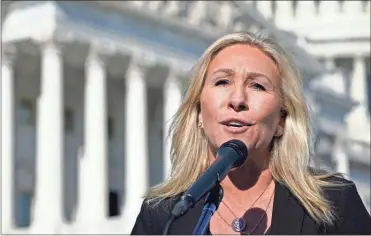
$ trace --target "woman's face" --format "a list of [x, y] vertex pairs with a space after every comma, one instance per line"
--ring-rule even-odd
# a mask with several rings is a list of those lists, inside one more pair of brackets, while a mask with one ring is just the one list
[[265, 152], [269, 151], [269, 147], [273, 137], [282, 135], [283, 131], [284, 120], [281, 118], [280, 79], [278, 69], [275, 64], [270, 58], [257, 48], [241, 44], [237, 44], [225, 48], [218, 53], [211, 62], [208, 68], [203, 89], [201, 94], [200, 103], [201, 109], [198, 117], [202, 128], [208, 138], [211, 145], [212, 149], [216, 150], [225, 142], [232, 139], [238, 139], [244, 142], [250, 151], [255, 150], [259, 150]]

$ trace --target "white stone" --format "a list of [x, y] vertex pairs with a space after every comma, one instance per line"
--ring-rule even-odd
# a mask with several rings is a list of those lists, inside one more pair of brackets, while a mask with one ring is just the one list
[[292, 26], [295, 22], [292, 21], [293, 17], [293, 9], [292, 0], [284, 0], [282, 1], [276, 1], [276, 2], [275, 23], [280, 27], [284, 29], [287, 29], [287, 26], [291, 24]]
[[353, 69], [351, 77], [351, 97], [358, 103], [348, 116], [347, 118], [348, 128], [349, 135], [354, 139], [365, 142], [370, 143], [370, 132], [369, 134], [370, 122], [369, 115], [367, 109], [366, 92], [366, 71], [365, 58], [357, 56], [353, 60]]
[[134, 214], [138, 212], [143, 197], [148, 187], [147, 173], [148, 169], [147, 165], [148, 160], [147, 139], [147, 107], [146, 84], [146, 75], [147, 65], [143, 65], [139, 60], [139, 58], [133, 58], [126, 72], [126, 97], [125, 101], [126, 111], [126, 129], [125, 178], [125, 186], [124, 191], [125, 195], [124, 214]]
[[[364, 13], [363, 12], [363, 4], [362, 2], [364, 1], [343, 1], [343, 12], [345, 12], [345, 14], [350, 14], [348, 15], [352, 16]], [[368, 0], [367, 2], [369, 3], [370, 1]]]
[[357, 99], [355, 100], [363, 104], [366, 102], [366, 67], [365, 58], [358, 56], [356, 56], [353, 60], [353, 70], [351, 82], [351, 92], [352, 98]]
[[339, 134], [335, 139], [334, 148], [333, 146], [333, 151], [332, 156], [333, 154], [333, 159], [336, 163], [336, 171], [342, 173], [349, 179], [349, 173], [350, 175], [349, 168], [349, 161], [344, 148], [344, 139], [342, 136], [342, 134]]
[[272, 6], [272, 1], [268, 0], [266, 1], [257, 1], [257, 8], [267, 20], [271, 19], [273, 11]]
[[[13, 209], [14, 197], [14, 183], [15, 143], [15, 106], [14, 83], [15, 85], [13, 66], [14, 54], [8, 54], [4, 53], [2, 60], [1, 96], [1, 115], [2, 119], [1, 134], [1, 154], [2, 162], [1, 169], [2, 187], [2, 233], [9, 233], [14, 225], [14, 213]], [[4, 45], [2, 47], [9, 47]], [[4, 51], [8, 50], [5, 48]]]
[[319, 4], [319, 9], [318, 11], [320, 16], [324, 17], [329, 18], [336, 16], [340, 11], [340, 2], [338, 1], [320, 1]]
[[302, 21], [310, 21], [314, 16], [315, 18], [315, 1], [314, 1], [308, 0], [310, 1], [297, 1], [296, 16], [296, 17]]
[[107, 218], [107, 198], [108, 194], [107, 179], [107, 164], [108, 160], [107, 151], [107, 96], [106, 85], [107, 83], [106, 72], [103, 58], [93, 48], [86, 61], [85, 100], [85, 133], [84, 137], [85, 141], [83, 158], [82, 163], [82, 171], [81, 175], [82, 181], [82, 185], [79, 192], [80, 198], [78, 216], [79, 221], [89, 224], [93, 224], [101, 221]]
[[164, 87], [164, 145], [164, 176], [165, 178], [169, 177], [171, 169], [170, 151], [171, 145], [171, 134], [169, 134], [170, 126], [177, 111], [181, 104], [182, 99], [180, 77], [176, 72], [170, 71]]
[[62, 221], [62, 212], [63, 196], [62, 183], [64, 146], [63, 133], [63, 78], [62, 69], [63, 65], [60, 49], [50, 41], [42, 46], [41, 93], [38, 101], [37, 142], [36, 180], [35, 193], [35, 204], [33, 226], [34, 233], [57, 233]]

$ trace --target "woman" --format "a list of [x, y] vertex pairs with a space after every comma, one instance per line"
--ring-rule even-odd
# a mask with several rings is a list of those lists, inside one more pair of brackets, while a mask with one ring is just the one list
[[[208, 226], [207, 234], [371, 234], [371, 219], [360, 198], [353, 182], [344, 179], [334, 174], [319, 174], [309, 168], [310, 150], [310, 130], [307, 111], [298, 73], [294, 65], [282, 49], [273, 41], [248, 33], [235, 33], [222, 37], [209, 47], [196, 65], [189, 89], [172, 125], [172, 140], [171, 155], [173, 167], [170, 178], [159, 186], [154, 187], [143, 204], [131, 234], [162, 234], [171, 212], [172, 208], [182, 194], [206, 169], [215, 160], [216, 152], [223, 143], [232, 139], [238, 139], [245, 143], [249, 151], [248, 157], [241, 167], [231, 170], [228, 175], [221, 183], [224, 193], [223, 199]], [[170, 228], [169, 234], [192, 234], [202, 210], [203, 204], [202, 199], [196, 206], [174, 222]]]

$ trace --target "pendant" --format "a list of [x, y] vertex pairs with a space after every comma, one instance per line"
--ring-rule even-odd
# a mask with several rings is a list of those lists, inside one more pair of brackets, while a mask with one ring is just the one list
[[232, 222], [232, 229], [236, 232], [240, 232], [244, 230], [246, 226], [246, 222], [245, 221], [243, 218], [235, 218]]

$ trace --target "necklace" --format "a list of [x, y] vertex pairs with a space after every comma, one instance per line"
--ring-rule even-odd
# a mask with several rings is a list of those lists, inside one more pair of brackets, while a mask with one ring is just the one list
[[[248, 233], [243, 231], [246, 227], [246, 221], [242, 218], [244, 217], [237, 217], [224, 201], [222, 201], [223, 203], [234, 216], [235, 218], [230, 224], [222, 217], [218, 211], [217, 210], [218, 215], [222, 218], [224, 222], [228, 225], [236, 232], [241, 232], [241, 233], [249, 235], [255, 231], [256, 229], [260, 224], [265, 215], [263, 213], [258, 222], [252, 230]], [[258, 199], [262, 198], [261, 197], [266, 191], [270, 185], [270, 183], [265, 189], [253, 203], [248, 210], [252, 208], [254, 206]], [[266, 208], [265, 211], [266, 212], [270, 204], [274, 194], [274, 192], [273, 192], [270, 198]]]

